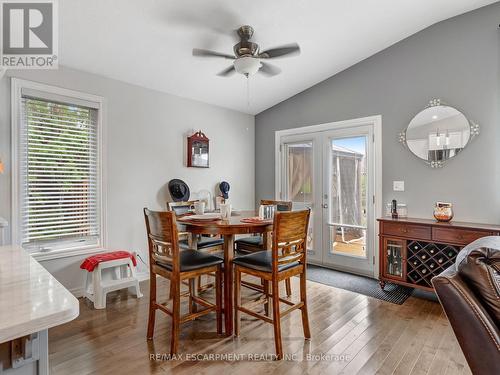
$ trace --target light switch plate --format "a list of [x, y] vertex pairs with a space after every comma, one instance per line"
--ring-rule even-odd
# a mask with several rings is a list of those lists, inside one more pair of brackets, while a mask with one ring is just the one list
[[403, 191], [405, 190], [404, 185], [404, 181], [393, 181], [393, 190], [396, 191]]

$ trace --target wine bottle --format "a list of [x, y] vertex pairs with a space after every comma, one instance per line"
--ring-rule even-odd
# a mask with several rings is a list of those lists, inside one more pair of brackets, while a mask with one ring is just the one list
[[391, 216], [393, 219], [397, 219], [398, 217], [397, 206], [397, 202], [394, 198], [392, 201]]

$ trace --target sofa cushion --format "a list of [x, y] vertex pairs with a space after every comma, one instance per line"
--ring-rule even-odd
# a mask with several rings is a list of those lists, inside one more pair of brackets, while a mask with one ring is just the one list
[[500, 250], [483, 247], [472, 251], [467, 256], [466, 261], [459, 264], [459, 273], [464, 279], [477, 297], [494, 320], [499, 327], [500, 325]]

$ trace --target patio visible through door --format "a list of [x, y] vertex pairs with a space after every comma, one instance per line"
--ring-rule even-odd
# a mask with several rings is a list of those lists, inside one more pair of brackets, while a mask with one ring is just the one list
[[312, 212], [308, 246], [308, 259], [312, 263], [365, 275], [373, 276], [377, 244], [375, 218], [380, 214], [376, 192], [380, 177], [380, 168], [377, 168], [377, 138], [379, 131], [380, 117], [370, 118], [301, 128], [277, 132], [277, 197], [292, 201], [294, 209], [310, 208]]

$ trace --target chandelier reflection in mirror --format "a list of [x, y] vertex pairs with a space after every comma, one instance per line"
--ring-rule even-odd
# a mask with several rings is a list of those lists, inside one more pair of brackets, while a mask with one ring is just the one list
[[468, 145], [471, 140], [479, 134], [479, 126], [468, 119], [462, 112], [455, 108], [445, 104], [439, 99], [434, 99], [429, 102], [427, 107], [416, 115], [410, 122], [406, 129], [399, 134], [399, 141], [405, 145], [413, 154], [435, 169], [442, 167], [445, 162], [454, 157], [459, 153]]

